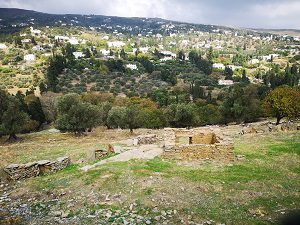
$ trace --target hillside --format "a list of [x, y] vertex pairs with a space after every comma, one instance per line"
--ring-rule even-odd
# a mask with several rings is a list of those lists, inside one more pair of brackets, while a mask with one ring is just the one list
[[[50, 130], [23, 136], [22, 142], [9, 145], [0, 140], [2, 156], [0, 160], [0, 165], [6, 165], [10, 163], [25, 163], [36, 160], [52, 159], [66, 155], [71, 157], [72, 165], [57, 173], [33, 178], [10, 184], [0, 183], [0, 223], [9, 224], [27, 224], [34, 221], [38, 224], [171, 224], [279, 224], [280, 219], [294, 209], [299, 208], [299, 154], [300, 140], [297, 131], [256, 134], [237, 135], [242, 127], [238, 125], [218, 128], [234, 139], [235, 152], [237, 160], [230, 163], [208, 160], [189, 162], [165, 160], [158, 157], [148, 160], [142, 160], [138, 159], [125, 162], [110, 162], [85, 172], [80, 169], [84, 166], [96, 163], [89, 159], [91, 151], [112, 144], [117, 148], [135, 148], [128, 145], [126, 140], [141, 134], [155, 133], [161, 136], [165, 130], [136, 130], [132, 136], [128, 131], [108, 130], [97, 129], [88, 136], [79, 138], [68, 134], [54, 133]], [[12, 223], [5, 223], [9, 218]]]
[[[27, 26], [33, 25], [36, 26], [71, 26], [94, 27], [107, 32], [122, 31], [127, 30], [127, 33], [135, 34], [152, 32], [153, 33], [167, 34], [175, 31], [195, 29], [201, 31], [211, 31], [215, 29], [219, 29], [234, 30], [231, 28], [212, 25], [197, 24], [193, 24], [170, 21], [158, 18], [132, 18], [111, 16], [95, 15], [62, 14], [49, 14], [28, 10], [8, 8], [0, 8], [0, 23], [1, 31], [6, 33], [18, 31]], [[171, 23], [175, 26], [170, 29], [161, 29], [161, 25]], [[103, 28], [102, 25], [107, 25], [112, 28]], [[124, 29], [124, 27], [130, 27], [130, 29]]]

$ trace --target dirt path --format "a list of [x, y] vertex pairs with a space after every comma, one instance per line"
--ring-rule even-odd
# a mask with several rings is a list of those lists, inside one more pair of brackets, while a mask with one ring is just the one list
[[137, 148], [121, 153], [120, 154], [115, 156], [98, 162], [92, 165], [89, 165], [81, 168], [81, 170], [86, 171], [87, 171], [96, 167], [100, 165], [102, 165], [109, 162], [121, 162], [128, 161], [134, 159], [146, 159], [146, 160], [155, 158], [157, 156], [161, 155], [163, 151], [164, 150], [157, 145], [142, 145]]

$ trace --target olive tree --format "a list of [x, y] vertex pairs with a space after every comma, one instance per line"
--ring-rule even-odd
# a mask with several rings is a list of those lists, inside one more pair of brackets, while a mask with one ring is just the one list
[[90, 130], [101, 124], [102, 120], [101, 111], [99, 107], [82, 101], [80, 95], [72, 93], [63, 96], [58, 99], [57, 106], [58, 117], [55, 123], [55, 127], [60, 130], [64, 131], [73, 132], [80, 135], [87, 130]]
[[281, 119], [285, 117], [291, 118], [300, 116], [300, 92], [295, 89], [292, 88], [287, 86], [284, 86], [276, 88], [268, 93], [268, 94], [265, 98], [263, 104], [264, 109], [267, 115], [273, 116], [276, 117], [276, 122], [277, 126], [279, 124]]
[[9, 135], [8, 141], [15, 141], [19, 139], [16, 135], [22, 131], [26, 123], [29, 119], [28, 115], [23, 111], [21, 109], [21, 105], [19, 101], [16, 97], [12, 96], [7, 93], [3, 91], [0, 91], [0, 135]]

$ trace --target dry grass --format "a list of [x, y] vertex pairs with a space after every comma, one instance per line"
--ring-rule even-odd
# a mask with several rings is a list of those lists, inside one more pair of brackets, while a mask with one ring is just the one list
[[151, 132], [159, 132], [143, 129], [137, 129], [132, 136], [128, 130], [108, 130], [104, 128], [97, 128], [86, 136], [77, 137], [73, 134], [65, 133], [53, 133], [48, 130], [31, 134], [17, 135], [22, 138], [22, 141], [10, 144], [5, 143], [6, 137], [2, 137], [0, 140], [0, 167], [13, 163], [25, 163], [38, 160], [51, 159], [67, 155], [70, 156], [73, 163], [86, 162], [89, 152], [106, 146], [108, 144], [113, 144], [123, 140], [131, 138], [134, 136]]
[[[73, 165], [66, 169], [55, 174], [26, 180], [12, 193], [12, 197], [28, 199], [33, 196], [37, 198], [48, 198], [52, 195], [57, 196], [61, 193], [67, 193], [60, 198], [60, 202], [66, 202], [70, 199], [77, 199], [77, 204], [68, 210], [80, 211], [85, 207], [99, 207], [103, 205], [107, 207], [124, 208], [135, 202], [139, 209], [152, 208], [156, 207], [160, 210], [176, 209], [181, 217], [191, 215], [194, 221], [199, 222], [211, 219], [221, 223], [232, 224], [263, 224], [276, 223], [279, 217], [291, 210], [299, 208], [300, 197], [299, 193], [300, 185], [300, 135], [296, 132], [285, 133], [261, 134], [239, 136], [234, 139], [236, 154], [245, 155], [245, 159], [231, 164], [224, 164], [216, 162], [203, 162], [184, 166], [173, 161], [164, 161], [158, 158], [147, 161], [139, 161], [135, 160], [127, 162], [109, 163], [87, 172], [80, 171], [78, 165]], [[1, 164], [16, 160], [24, 162], [35, 158], [39, 159], [67, 154], [71, 156], [74, 162], [83, 159], [87, 149], [92, 149], [107, 143], [114, 143], [130, 137], [130, 132], [113, 130], [107, 131], [99, 129], [85, 137], [77, 138], [68, 134], [51, 134], [44, 132], [23, 136], [24, 140], [22, 143], [1, 146], [1, 156], [5, 153], [8, 159], [1, 158]], [[137, 130], [136, 134], [146, 133], [151, 131], [143, 130]], [[235, 128], [231, 127], [228, 131], [234, 132]], [[109, 196], [109, 201], [104, 200]]]

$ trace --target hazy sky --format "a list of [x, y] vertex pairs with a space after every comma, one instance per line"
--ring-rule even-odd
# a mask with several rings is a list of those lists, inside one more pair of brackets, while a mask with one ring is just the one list
[[293, 28], [300, 29], [300, 0], [0, 0], [0, 7], [11, 7], [29, 9], [43, 12], [54, 13], [98, 14], [112, 16], [141, 17], [157, 17], [174, 20], [198, 23], [223, 25], [244, 27], [267, 28]]

